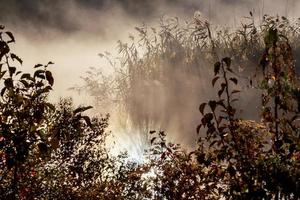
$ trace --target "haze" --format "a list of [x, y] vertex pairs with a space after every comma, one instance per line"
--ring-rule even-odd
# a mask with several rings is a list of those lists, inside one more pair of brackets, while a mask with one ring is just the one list
[[[159, 19], [163, 16], [179, 17], [183, 21], [192, 19], [196, 11], [200, 11], [205, 19], [209, 20], [213, 24], [220, 26], [228, 26], [233, 28], [239, 25], [240, 17], [247, 16], [250, 11], [254, 13], [258, 20], [265, 14], [273, 14], [284, 15], [293, 18], [299, 14], [300, 2], [293, 0], [255, 0], [251, 1], [245, 0], [143, 0], [68, 0], [63, 1], [55, 0], [42, 0], [38, 1], [28, 0], [9, 0], [11, 1], [0, 0], [1, 13], [0, 16], [0, 24], [5, 25], [7, 29], [13, 31], [16, 38], [16, 43], [14, 51], [24, 60], [24, 70], [29, 70], [37, 63], [46, 63], [51, 60], [55, 63], [52, 70], [55, 77], [55, 86], [51, 100], [56, 101], [61, 97], [73, 96], [76, 103], [90, 103], [89, 97], [83, 95], [79, 96], [75, 93], [67, 89], [81, 82], [80, 76], [90, 67], [100, 67], [106, 72], [112, 71], [105, 61], [98, 56], [98, 53], [106, 51], [116, 54], [117, 40], [127, 41], [129, 34], [136, 34], [134, 27], [144, 23], [154, 26], [159, 23]], [[199, 106], [195, 104], [195, 109]]]

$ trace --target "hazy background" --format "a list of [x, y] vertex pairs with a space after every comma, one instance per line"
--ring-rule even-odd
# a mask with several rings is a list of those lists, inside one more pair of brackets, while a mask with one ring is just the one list
[[[75, 84], [80, 84], [80, 76], [90, 67], [100, 67], [105, 71], [111, 70], [107, 64], [97, 54], [105, 51], [116, 52], [117, 40], [127, 41], [129, 34], [135, 34], [134, 27], [145, 23], [151, 25], [157, 24], [162, 16], [178, 17], [183, 20], [189, 20], [193, 18], [195, 11], [200, 11], [203, 17], [217, 25], [235, 27], [239, 25], [241, 17], [248, 15], [249, 11], [252, 11], [259, 21], [263, 14], [284, 15], [293, 18], [299, 17], [300, 1], [294, 0], [63, 0], [0, 0], [0, 24], [5, 25], [7, 29], [13, 32], [17, 42], [14, 48], [16, 54], [23, 58], [24, 62], [23, 67], [28, 70], [37, 63], [46, 63], [52, 60], [55, 64], [52, 68], [55, 78], [55, 84], [53, 94], [51, 98], [54, 102], [60, 97], [73, 96], [76, 103], [89, 103], [90, 99], [83, 95], [79, 96], [75, 93], [68, 90], [67, 89]], [[189, 105], [193, 108], [197, 109], [198, 105]]]
[[56, 79], [55, 89], [54, 93], [56, 97], [70, 95], [65, 89], [71, 86], [79, 80], [78, 76], [90, 66], [101, 66], [101, 59], [96, 55], [100, 52], [107, 51], [113, 52], [116, 46], [116, 41], [126, 39], [130, 33], [134, 33], [134, 27], [143, 23], [150, 24], [155, 24], [162, 15], [173, 16], [177, 16], [183, 19], [191, 19], [195, 11], [201, 11], [205, 18], [209, 19], [215, 24], [236, 26], [238, 24], [241, 16], [247, 16], [250, 10], [257, 16], [262, 16], [262, 13], [285, 15], [286, 14], [291, 17], [297, 16], [297, 11], [300, 6], [300, 2], [295, 0], [192, 0], [66, 0], [62, 1], [58, 0], [0, 0], [0, 23], [6, 25], [7, 29], [12, 30], [17, 40], [17, 44], [15, 50], [18, 55], [24, 59], [24, 66], [29, 68], [36, 63], [45, 63], [51, 60], [56, 64], [53, 68]]

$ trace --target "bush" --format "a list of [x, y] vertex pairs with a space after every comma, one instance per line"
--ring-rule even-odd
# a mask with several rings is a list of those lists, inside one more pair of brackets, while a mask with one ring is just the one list
[[[17, 70], [12, 64], [22, 63], [21, 59], [10, 51], [10, 46], [14, 41], [13, 34], [1, 27], [0, 42], [0, 55], [1, 67], [0, 74], [1, 88], [0, 110], [1, 114], [0, 123], [0, 186], [1, 198], [12, 199], [299, 199], [300, 162], [299, 119], [299, 90], [292, 47], [288, 38], [292, 37], [287, 26], [290, 27], [285, 18], [265, 18], [263, 32], [253, 32], [255, 28], [252, 23], [250, 34], [240, 36], [246, 37], [233, 50], [238, 51], [231, 55], [226, 45], [214, 39], [207, 23], [195, 20], [196, 28], [207, 33], [208, 40], [203, 38], [203, 42], [208, 41], [210, 60], [218, 59], [210, 73], [214, 75], [211, 86], [216, 87], [217, 98], [201, 104], [199, 110], [202, 116], [197, 129], [198, 134], [197, 147], [191, 151], [184, 150], [181, 145], [167, 142], [165, 131], [150, 131], [149, 149], [145, 153], [145, 160], [142, 164], [129, 161], [125, 153], [121, 153], [117, 156], [112, 156], [107, 145], [108, 116], [91, 118], [83, 113], [91, 106], [74, 108], [71, 99], [62, 99], [56, 106], [46, 101], [55, 81], [49, 69], [53, 63], [35, 65], [35, 71], [32, 75]], [[239, 73], [235, 72], [240, 61], [235, 56], [242, 52], [247, 54], [245, 63], [250, 62], [252, 45], [239, 49], [254, 34], [258, 41], [263, 41], [262, 55], [259, 61], [261, 69], [256, 84], [252, 78], [249, 82], [250, 86], [256, 85], [261, 91], [261, 121], [242, 119], [238, 114], [237, 102], [242, 94]], [[140, 73], [140, 68], [136, 68], [129, 76], [130, 80]], [[147, 72], [147, 56], [140, 61]], [[165, 50], [156, 55], [163, 55], [172, 48], [167, 45]], [[239, 40], [235, 38], [230, 40], [234, 45]], [[149, 76], [156, 70], [149, 70]], [[221, 55], [228, 53], [228, 57]], [[151, 46], [148, 53], [153, 50]]]

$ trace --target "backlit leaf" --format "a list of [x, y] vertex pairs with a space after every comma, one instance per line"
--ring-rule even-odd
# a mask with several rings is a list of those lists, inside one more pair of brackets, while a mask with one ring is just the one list
[[212, 84], [213, 88], [214, 86], [216, 82], [216, 81], [221, 77], [217, 76], [212, 80]]
[[238, 82], [238, 80], [236, 78], [231, 78], [228, 80], [232, 81], [236, 86]]
[[12, 60], [16, 60], [15, 59], [22, 65], [23, 62], [21, 58], [16, 55], [12, 53], [11, 52], [11, 56]]
[[54, 83], [54, 79], [51, 72], [50, 71], [46, 71], [45, 76], [46, 74], [46, 78], [48, 82], [52, 87]]
[[218, 74], [220, 70], [221, 64], [220, 62], [216, 62], [214, 66], [214, 72], [216, 76]]
[[231, 58], [227, 57], [223, 58], [222, 61], [226, 64], [229, 69], [231, 65]]
[[199, 108], [200, 113], [203, 115], [206, 104], [207, 103], [202, 103]]
[[6, 42], [8, 43], [15, 42], [15, 39], [12, 33], [8, 31], [9, 32], [4, 32], [9, 36], [10, 40]]
[[92, 106], [88, 106], [86, 107], [80, 107], [74, 110], [73, 113], [75, 114], [83, 112], [92, 108], [94, 108]]

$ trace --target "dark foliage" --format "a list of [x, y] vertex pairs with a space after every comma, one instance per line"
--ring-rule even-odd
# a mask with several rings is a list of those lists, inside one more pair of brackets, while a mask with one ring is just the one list
[[126, 154], [111, 155], [107, 146], [107, 136], [108, 116], [91, 118], [83, 113], [91, 106], [74, 108], [70, 99], [63, 99], [56, 105], [49, 103], [47, 97], [51, 91], [54, 81], [50, 70], [53, 63], [49, 61], [47, 65], [36, 64], [34, 74], [20, 72], [16, 66], [22, 64], [22, 60], [10, 51], [10, 45], [15, 42], [13, 34], [5, 31], [1, 25], [0, 44], [0, 74], [1, 88], [0, 111], [0, 189], [1, 199], [203, 199], [300, 199], [300, 185], [299, 96], [298, 79], [295, 74], [295, 61], [290, 43], [286, 34], [285, 26], [281, 26], [283, 19], [270, 19], [264, 33], [264, 49], [260, 60], [262, 75], [258, 85], [262, 92], [262, 102], [261, 121], [244, 120], [238, 117], [238, 109], [235, 105], [243, 91], [239, 87], [240, 83], [234, 65], [237, 61], [230, 56], [219, 59], [216, 43], [212, 43], [212, 54], [217, 61], [214, 65], [212, 84], [217, 90], [216, 98], [200, 105], [199, 110], [202, 116], [197, 128], [198, 136], [198, 147], [192, 151], [186, 151], [178, 144], [174, 144], [166, 142], [166, 134], [162, 131], [150, 131], [150, 147], [145, 154], [145, 162], [135, 163], [128, 160]]

